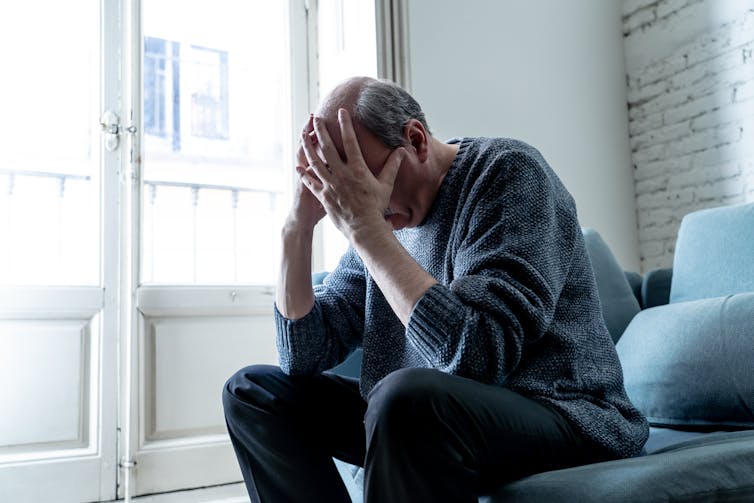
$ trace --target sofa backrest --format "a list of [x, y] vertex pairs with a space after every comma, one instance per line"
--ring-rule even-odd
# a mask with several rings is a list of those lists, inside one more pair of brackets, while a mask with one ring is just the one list
[[631, 320], [640, 310], [640, 306], [633, 289], [620, 265], [604, 240], [595, 230], [585, 227], [582, 231], [584, 236], [586, 248], [591, 261], [596, 281], [603, 314], [603, 318], [614, 342], [618, 340]]
[[685, 216], [681, 224], [675, 249], [670, 297], [671, 303], [718, 297], [737, 293], [754, 292], [754, 204], [747, 204], [696, 211]]

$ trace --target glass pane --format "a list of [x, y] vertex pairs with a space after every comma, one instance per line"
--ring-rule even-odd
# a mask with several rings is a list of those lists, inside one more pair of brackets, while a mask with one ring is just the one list
[[[375, 0], [319, 0], [319, 87], [322, 97], [341, 81], [349, 77], [358, 75], [376, 77], [377, 71]], [[325, 218], [323, 227], [324, 259], [325, 270], [331, 271], [337, 264], [341, 256], [347, 248], [348, 242], [329, 220]]]
[[324, 95], [339, 82], [349, 77], [359, 75], [377, 77], [376, 23], [375, 16], [375, 0], [319, 0], [318, 50], [319, 62], [319, 83], [320, 91]]
[[221, 0], [186, 2], [179, 0], [144, 0], [144, 47], [143, 92], [144, 167], [141, 277], [143, 283], [192, 284], [232, 283], [273, 284], [276, 278], [280, 228], [287, 211], [291, 152], [289, 68], [286, 1]]
[[99, 86], [99, 4], [86, 0], [69, 1], [45, 0], [40, 2], [17, 2], [5, 7], [0, 15], [0, 54], [5, 69], [0, 97], [2, 153], [0, 160], [0, 285], [97, 285], [99, 281]]

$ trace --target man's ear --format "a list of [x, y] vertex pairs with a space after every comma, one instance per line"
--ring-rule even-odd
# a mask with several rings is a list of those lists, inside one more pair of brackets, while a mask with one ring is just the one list
[[410, 119], [404, 126], [404, 138], [408, 146], [413, 147], [420, 162], [426, 161], [428, 154], [428, 147], [429, 139], [426, 130], [421, 122], [416, 119]]

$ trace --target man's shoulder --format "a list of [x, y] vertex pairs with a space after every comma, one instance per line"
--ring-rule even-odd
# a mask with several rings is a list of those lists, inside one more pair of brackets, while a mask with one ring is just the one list
[[511, 168], [524, 168], [528, 175], [543, 179], [548, 178], [551, 171], [548, 164], [538, 149], [521, 140], [503, 137], [466, 137], [449, 141], [460, 144], [459, 162], [464, 178], [474, 186], [493, 184], [498, 186], [500, 181], [507, 177]]
[[537, 156], [541, 155], [535, 147], [528, 143], [522, 140], [508, 137], [496, 137], [478, 136], [476, 137], [455, 137], [446, 141], [450, 144], [457, 144], [468, 151], [496, 153], [517, 152]]
[[480, 171], [504, 169], [509, 162], [505, 162], [515, 158], [524, 159], [530, 164], [535, 164], [543, 167], [548, 165], [539, 150], [524, 141], [512, 138], [500, 137], [466, 137], [448, 140], [448, 143], [459, 143], [462, 162], [468, 169]]
[[462, 168], [458, 170], [459, 174], [458, 185], [465, 196], [465, 204], [478, 205], [482, 199], [489, 201], [502, 198], [507, 200], [530, 201], [532, 197], [538, 197], [551, 199], [570, 208], [574, 205], [573, 198], [560, 179], [538, 149], [523, 141], [517, 139], [500, 137], [476, 137], [461, 139], [461, 148], [465, 148]]

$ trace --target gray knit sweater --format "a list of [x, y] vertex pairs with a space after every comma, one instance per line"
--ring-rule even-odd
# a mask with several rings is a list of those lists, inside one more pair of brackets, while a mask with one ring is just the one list
[[310, 375], [333, 367], [359, 346], [364, 347], [360, 386], [364, 397], [378, 381], [391, 372], [404, 367], [427, 367], [504, 387], [554, 407], [583, 435], [605, 449], [609, 456], [626, 457], [639, 453], [648, 435], [648, 424], [625, 395], [621, 365], [602, 317], [595, 281], [572, 197], [538, 151], [525, 143], [508, 139], [462, 138], [459, 150], [425, 220], [419, 226], [395, 232], [399, 240], [415, 260], [439, 282], [418, 301], [404, 329], [353, 248], [348, 250], [335, 270], [315, 289], [316, 305], [305, 318], [288, 321], [275, 309], [281, 367], [287, 374]]

